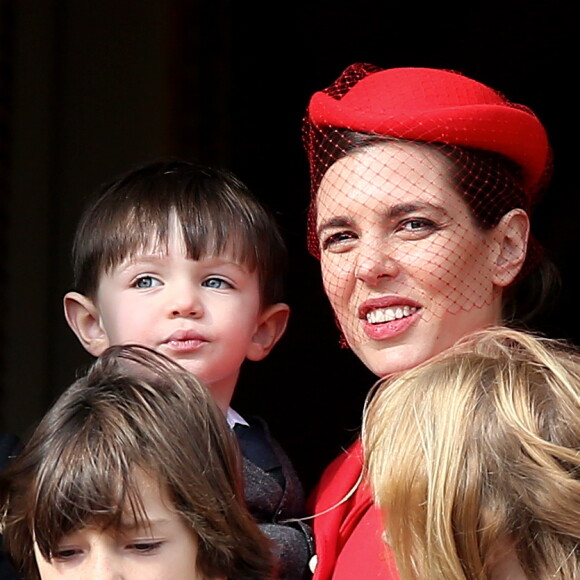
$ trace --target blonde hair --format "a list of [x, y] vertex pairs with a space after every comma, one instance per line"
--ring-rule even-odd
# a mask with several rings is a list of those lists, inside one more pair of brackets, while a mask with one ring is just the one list
[[499, 541], [505, 540], [514, 551], [528, 579], [580, 579], [580, 352], [567, 343], [501, 327], [484, 330], [463, 339], [455, 347], [400, 375], [379, 381], [368, 397], [363, 420], [364, 470], [384, 519], [387, 540], [394, 552], [402, 579], [457, 580], [489, 578]]

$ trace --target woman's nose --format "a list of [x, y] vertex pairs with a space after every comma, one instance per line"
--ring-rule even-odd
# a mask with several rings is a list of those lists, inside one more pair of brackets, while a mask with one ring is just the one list
[[360, 251], [357, 257], [355, 268], [355, 274], [356, 278], [369, 285], [376, 285], [382, 279], [395, 277], [399, 270], [399, 266], [396, 260], [390, 254], [385, 244], [377, 240], [372, 240], [361, 246]]

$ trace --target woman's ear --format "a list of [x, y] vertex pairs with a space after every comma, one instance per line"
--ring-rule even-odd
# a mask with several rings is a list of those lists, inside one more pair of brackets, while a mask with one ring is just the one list
[[109, 340], [107, 335], [100, 322], [100, 317], [98, 309], [94, 302], [84, 295], [76, 292], [68, 292], [63, 299], [65, 317], [69, 325], [85, 349], [91, 354], [96, 357], [100, 355], [109, 345]]
[[258, 361], [266, 357], [284, 333], [286, 329], [290, 312], [289, 306], [284, 303], [276, 303], [266, 308], [260, 315], [256, 331], [253, 336], [248, 348], [247, 357], [249, 360]]
[[493, 279], [494, 284], [501, 287], [506, 287], [514, 280], [520, 271], [525, 261], [530, 230], [530, 222], [527, 213], [522, 209], [516, 208], [504, 215], [494, 230], [494, 237], [498, 246], [496, 257]]

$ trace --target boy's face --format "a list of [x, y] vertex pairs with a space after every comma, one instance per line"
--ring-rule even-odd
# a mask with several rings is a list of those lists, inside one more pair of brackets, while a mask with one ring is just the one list
[[178, 227], [174, 226], [166, 252], [151, 248], [121, 263], [110, 272], [102, 275], [94, 304], [94, 321], [93, 335], [102, 334], [98, 348], [85, 345], [92, 354], [98, 355], [109, 345], [135, 343], [147, 346], [168, 356], [202, 380], [210, 390], [222, 409], [228, 407], [242, 363], [247, 358], [259, 360], [268, 354], [262, 342], [271, 338], [272, 331], [267, 322], [272, 313], [282, 308], [283, 326], [274, 343], [284, 330], [288, 313], [286, 305], [278, 304], [262, 310], [257, 270], [252, 273], [226, 255], [203, 258], [197, 261], [189, 259]]
[[125, 580], [201, 580], [206, 577], [197, 570], [198, 543], [196, 535], [175, 511], [168, 497], [167, 490], [144, 472], [138, 472], [137, 484], [147, 522], [135, 522], [128, 513], [127, 520], [122, 522], [120, 529], [101, 529], [97, 527], [86, 527], [64, 536], [59, 542], [56, 552], [51, 560], [45, 560], [35, 545], [35, 556], [41, 580], [98, 580], [117, 578]]

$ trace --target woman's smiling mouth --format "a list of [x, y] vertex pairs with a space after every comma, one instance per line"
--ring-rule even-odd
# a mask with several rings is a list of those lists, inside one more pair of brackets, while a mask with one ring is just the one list
[[408, 317], [416, 312], [419, 308], [412, 306], [405, 305], [395, 307], [379, 308], [374, 310], [370, 310], [366, 315], [367, 322], [374, 324], [378, 324], [392, 321]]

